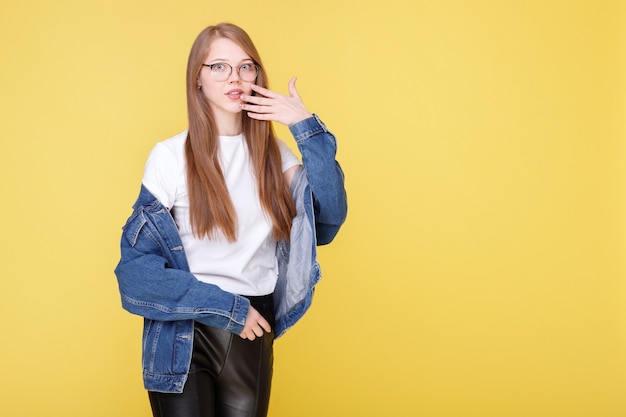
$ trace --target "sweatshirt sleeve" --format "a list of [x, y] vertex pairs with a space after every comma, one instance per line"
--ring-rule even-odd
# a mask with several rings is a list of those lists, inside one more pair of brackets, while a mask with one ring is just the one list
[[177, 186], [177, 180], [181, 175], [180, 171], [184, 168], [174, 152], [164, 143], [160, 141], [152, 150], [149, 155], [145, 165], [142, 183], [163, 205], [169, 209], [173, 207], [176, 196]]
[[279, 148], [281, 154], [282, 168], [283, 173], [294, 166], [302, 164], [298, 158], [294, 153], [287, 145], [283, 140], [277, 139]]

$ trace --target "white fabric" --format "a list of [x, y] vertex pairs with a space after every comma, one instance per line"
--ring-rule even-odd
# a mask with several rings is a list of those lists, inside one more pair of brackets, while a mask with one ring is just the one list
[[[272, 225], [269, 218], [262, 210], [257, 191], [256, 180], [250, 167], [247, 147], [243, 135], [220, 137], [220, 158], [227, 186], [237, 214], [238, 228], [237, 241], [230, 243], [220, 233], [213, 239], [198, 239], [193, 235], [189, 219], [189, 200], [187, 190], [185, 153], [184, 148], [187, 131], [157, 144], [151, 152], [146, 163], [143, 180], [144, 186], [157, 197], [162, 204], [170, 210], [177, 224], [191, 271], [199, 280], [217, 285], [224, 290], [237, 294], [250, 296], [265, 295], [273, 292], [277, 278], [277, 266], [275, 254], [276, 244], [271, 235]], [[283, 172], [301, 163], [285, 143], [279, 140]]]

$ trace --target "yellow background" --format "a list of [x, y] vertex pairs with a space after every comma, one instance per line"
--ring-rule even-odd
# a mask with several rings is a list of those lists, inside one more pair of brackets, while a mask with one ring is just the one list
[[[145, 160], [154, 144], [186, 128], [184, 77], [187, 54], [196, 35], [208, 24], [231, 20], [247, 29], [262, 54], [274, 89], [284, 93], [290, 76], [299, 76], [298, 88], [309, 109], [318, 113], [339, 138], [339, 158], [346, 173], [350, 207], [349, 218], [333, 245], [319, 249], [324, 275], [311, 312], [277, 344], [271, 416], [598, 417], [626, 416], [626, 154], [626, 1], [512, 1], [250, 1], [4, 0], [0, 5], [0, 177], [1, 191], [0, 416], [150, 416], [140, 370], [141, 319], [121, 310], [113, 269], [117, 261], [120, 231], [138, 190]], [[280, 128], [280, 137], [290, 140], [287, 130]]]

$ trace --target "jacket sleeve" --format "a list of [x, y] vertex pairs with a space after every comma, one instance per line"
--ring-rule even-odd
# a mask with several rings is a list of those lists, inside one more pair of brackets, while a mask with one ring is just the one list
[[322, 245], [330, 243], [337, 234], [347, 215], [347, 199], [344, 184], [344, 175], [339, 164], [335, 159], [337, 147], [335, 137], [321, 121], [316, 114], [309, 118], [290, 126], [290, 130], [295, 139], [302, 156], [302, 160], [313, 197], [313, 206], [315, 215], [317, 244]]
[[224, 329], [238, 334], [243, 330], [250, 303], [246, 298], [222, 290], [217, 286], [201, 282], [192, 274], [183, 269], [175, 268], [168, 261], [173, 256], [185, 260], [182, 245], [171, 247], [147, 215], [141, 209], [134, 213], [124, 227], [121, 242], [121, 258], [115, 270], [121, 296], [123, 308], [134, 314], [150, 319], [163, 321], [184, 320], [192, 319], [207, 325]]

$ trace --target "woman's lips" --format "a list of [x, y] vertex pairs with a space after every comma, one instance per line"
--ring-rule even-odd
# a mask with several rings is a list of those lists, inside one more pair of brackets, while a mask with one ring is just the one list
[[238, 100], [243, 93], [243, 90], [239, 89], [235, 89], [228, 91], [226, 94], [227, 97], [234, 100]]

